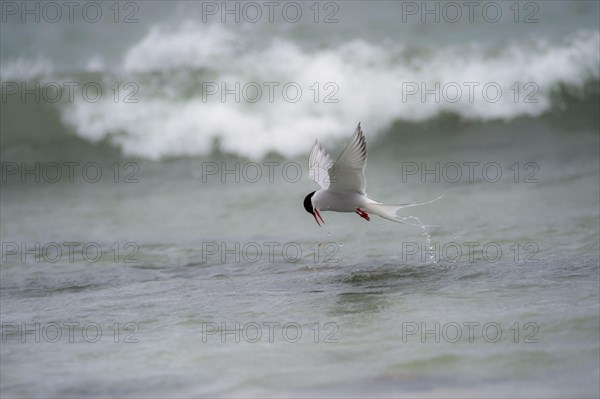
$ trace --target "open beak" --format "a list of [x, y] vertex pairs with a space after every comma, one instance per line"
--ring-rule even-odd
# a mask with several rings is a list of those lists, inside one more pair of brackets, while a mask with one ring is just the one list
[[314, 209], [313, 216], [318, 225], [321, 226], [317, 217], [320, 219], [323, 224], [325, 224], [324, 220], [323, 219], [318, 210]]
[[316, 212], [314, 212], [312, 213], [315, 220], [319, 226], [321, 226], [318, 219], [317, 220]]

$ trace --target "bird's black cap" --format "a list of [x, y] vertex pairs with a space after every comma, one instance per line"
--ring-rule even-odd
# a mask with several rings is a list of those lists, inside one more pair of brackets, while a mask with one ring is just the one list
[[315, 193], [315, 191], [313, 191], [305, 197], [304, 202], [304, 207], [307, 212], [314, 215], [314, 213], [311, 200], [312, 197]]

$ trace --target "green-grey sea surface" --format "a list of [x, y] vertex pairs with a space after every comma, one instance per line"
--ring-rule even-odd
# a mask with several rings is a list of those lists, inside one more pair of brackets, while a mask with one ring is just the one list
[[[77, 23], [23, 25], [12, 17], [1, 25], [2, 82], [98, 82], [105, 88], [103, 101], [35, 101], [33, 96], [7, 95], [1, 104], [0, 261], [0, 395], [10, 397], [598, 397], [600, 364], [600, 289], [599, 34], [597, 2], [539, 2], [538, 24], [514, 24], [510, 13], [501, 23], [400, 24], [400, 2], [340, 3], [339, 24], [202, 24], [199, 3], [140, 2], [139, 24]], [[400, 210], [408, 224], [395, 223], [372, 215], [370, 223], [353, 213], [321, 212], [326, 224], [320, 227], [301, 205], [305, 196], [318, 188], [308, 177], [307, 155], [315, 138], [320, 138], [334, 159], [360, 120], [368, 142], [367, 193], [374, 199], [389, 204], [422, 202], [444, 195], [432, 204]], [[301, 102], [202, 102], [203, 81], [297, 82], [306, 94]], [[424, 82], [499, 82], [505, 91], [501, 102], [402, 101], [401, 81]], [[314, 103], [309, 86], [337, 82], [339, 103]], [[138, 103], [113, 102], [112, 83], [136, 82]], [[536, 83], [535, 102], [513, 101], [512, 84]]]

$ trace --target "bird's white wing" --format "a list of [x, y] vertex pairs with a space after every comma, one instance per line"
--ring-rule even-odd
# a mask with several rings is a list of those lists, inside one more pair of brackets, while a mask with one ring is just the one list
[[328, 190], [340, 192], [356, 192], [366, 196], [366, 181], [364, 173], [367, 160], [367, 152], [366, 141], [359, 123], [354, 133], [336, 162], [329, 170], [330, 185]]
[[324, 189], [329, 188], [330, 184], [329, 170], [333, 165], [334, 163], [329, 154], [327, 154], [321, 144], [316, 140], [309, 155], [309, 177], [320, 185]]

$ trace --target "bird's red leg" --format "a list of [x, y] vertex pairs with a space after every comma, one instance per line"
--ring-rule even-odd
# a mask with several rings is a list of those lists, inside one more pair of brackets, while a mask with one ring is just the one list
[[361, 217], [368, 221], [370, 221], [370, 218], [368, 214], [364, 211], [359, 208], [356, 208], [356, 213]]

